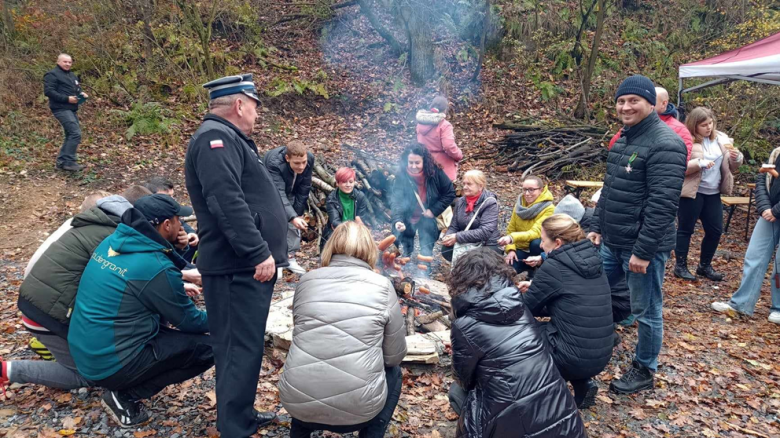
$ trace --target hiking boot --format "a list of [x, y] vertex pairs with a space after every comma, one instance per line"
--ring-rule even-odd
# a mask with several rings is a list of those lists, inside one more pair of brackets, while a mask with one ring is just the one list
[[595, 401], [598, 390], [597, 384], [590, 379], [584, 381], [580, 381], [576, 384], [572, 381], [572, 386], [574, 390], [574, 398], [578, 409], [587, 409], [595, 405]]
[[302, 275], [306, 273], [307, 272], [303, 267], [299, 265], [295, 258], [294, 257], [288, 259], [289, 264], [290, 265], [285, 268], [288, 270], [296, 274]]
[[737, 316], [740, 312], [735, 309], [728, 303], [722, 302], [714, 302], [710, 305], [712, 309], [718, 312], [727, 314], [733, 317]]
[[40, 356], [43, 360], [50, 361], [54, 361], [54, 358], [50, 351], [46, 348], [44, 344], [39, 341], [35, 336], [29, 340], [28, 346], [31, 350]]
[[82, 170], [83, 167], [76, 163], [68, 163], [66, 164], [57, 164], [56, 167], [57, 169], [70, 172], [76, 172]]
[[256, 420], [258, 424], [258, 428], [269, 424], [276, 419], [276, 414], [272, 412], [262, 412], [255, 410], [254, 412]]
[[635, 359], [632, 364], [632, 368], [619, 379], [613, 380], [610, 385], [610, 391], [621, 394], [630, 394], [647, 389], [652, 389], [654, 386], [654, 373], [649, 369], [640, 364]]
[[769, 317], [768, 316], [768, 321], [776, 324], [780, 324], [780, 311], [771, 311]]
[[673, 272], [676, 277], [686, 280], [691, 281], [696, 280], [696, 278], [689, 270], [687, 266], [687, 262], [684, 260], [678, 260], [676, 264]]
[[132, 428], [143, 424], [149, 421], [149, 416], [142, 402], [132, 400], [125, 392], [117, 391], [109, 391], [107, 390], [103, 393], [101, 402], [109, 414], [121, 428]]
[[703, 276], [713, 281], [721, 281], [724, 279], [724, 275], [715, 271], [710, 264], [704, 265], [700, 265], [697, 267], [696, 274], [700, 276]]

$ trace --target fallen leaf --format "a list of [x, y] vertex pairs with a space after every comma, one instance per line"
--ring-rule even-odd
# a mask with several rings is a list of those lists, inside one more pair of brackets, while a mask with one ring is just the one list
[[70, 436], [75, 434], [76, 432], [75, 430], [71, 429], [62, 429], [57, 432], [62, 436]]
[[597, 398], [598, 399], [605, 403], [609, 404], [613, 404], [614, 402], [612, 399], [607, 396], [602, 395], [598, 395]]
[[145, 438], [150, 436], [155, 435], [156, 431], [154, 430], [148, 430], [144, 431], [138, 431], [134, 432], [134, 437], [137, 438]]

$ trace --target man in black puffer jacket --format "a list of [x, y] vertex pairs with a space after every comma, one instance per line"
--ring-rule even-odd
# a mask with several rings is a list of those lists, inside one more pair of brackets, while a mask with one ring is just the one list
[[624, 274], [630, 291], [632, 312], [639, 322], [637, 346], [632, 368], [619, 379], [612, 382], [611, 390], [621, 393], [633, 393], [640, 390], [652, 388], [663, 336], [662, 289], [666, 262], [675, 243], [675, 220], [686, 167], [687, 150], [681, 138], [659, 118], [654, 109], [656, 98], [655, 86], [647, 77], [635, 75], [623, 81], [616, 93], [616, 109], [624, 125], [620, 137], [610, 151], [607, 161], [607, 173], [588, 237], [597, 245], [602, 243], [600, 252], [604, 262], [604, 269], [613, 285]]
[[57, 66], [44, 75], [44, 93], [49, 99], [49, 105], [52, 112], [64, 129], [65, 138], [56, 161], [56, 168], [67, 171], [77, 171], [82, 169], [76, 161], [76, 151], [81, 139], [81, 132], [77, 113], [79, 104], [83, 99], [87, 98], [87, 94], [82, 91], [77, 76], [71, 71], [72, 59], [68, 54], [60, 54], [57, 59]]

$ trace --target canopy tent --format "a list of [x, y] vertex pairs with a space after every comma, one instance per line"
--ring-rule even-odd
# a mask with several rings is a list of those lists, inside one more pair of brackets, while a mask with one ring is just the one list
[[[682, 65], [679, 70], [678, 107], [682, 102], [682, 94], [737, 80], [742, 80], [776, 85], [780, 85], [780, 32], [761, 40], [734, 50], [707, 59]], [[685, 89], [683, 87], [683, 78], [701, 78], [703, 77], [711, 77], [716, 79]]]

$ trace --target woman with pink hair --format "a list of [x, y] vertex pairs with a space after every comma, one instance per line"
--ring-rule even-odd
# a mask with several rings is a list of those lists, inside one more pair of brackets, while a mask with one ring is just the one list
[[359, 191], [355, 189], [356, 172], [353, 168], [343, 167], [336, 172], [335, 176], [337, 189], [329, 194], [326, 200], [326, 209], [328, 216], [328, 223], [323, 232], [320, 247], [322, 249], [335, 228], [344, 222], [349, 221], [354, 221], [364, 224], [362, 218], [367, 218], [369, 213], [368, 210], [366, 197]]

